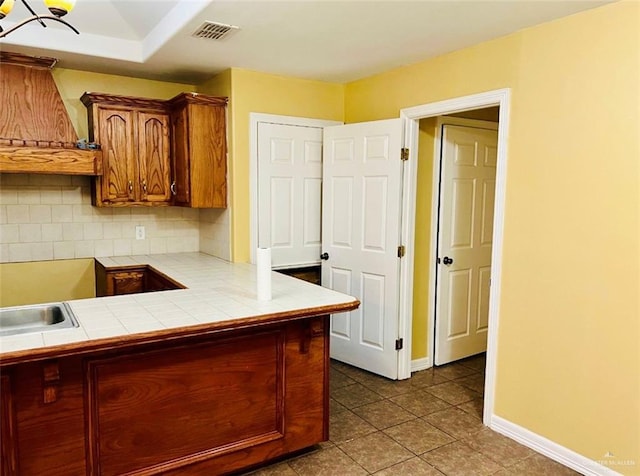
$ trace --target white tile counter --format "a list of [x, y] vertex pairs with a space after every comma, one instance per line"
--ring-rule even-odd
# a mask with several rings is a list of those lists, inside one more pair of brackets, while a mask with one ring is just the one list
[[76, 348], [109, 340], [124, 341], [152, 333], [160, 337], [171, 335], [171, 330], [202, 331], [230, 326], [243, 326], [243, 321], [255, 323], [262, 321], [269, 322], [286, 319], [297, 314], [309, 315], [326, 313], [332, 308], [353, 309], [359, 304], [356, 298], [278, 273], [272, 272], [272, 301], [260, 301], [256, 300], [256, 266], [230, 263], [202, 253], [178, 253], [174, 254], [103, 258], [95, 258], [107, 268], [133, 265], [148, 265], [188, 288], [183, 289], [68, 301], [79, 323], [79, 328], [55, 330], [37, 333], [0, 337], [0, 359], [14, 359], [22, 355], [71, 346]]

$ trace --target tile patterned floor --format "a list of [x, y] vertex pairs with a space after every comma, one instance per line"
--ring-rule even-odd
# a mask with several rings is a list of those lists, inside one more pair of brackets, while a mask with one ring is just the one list
[[485, 359], [483, 354], [444, 366], [414, 373], [410, 380], [392, 381], [339, 362], [332, 361], [330, 383], [331, 393], [330, 441], [318, 445], [303, 454], [253, 471], [250, 476], [349, 476], [353, 475], [408, 476], [461, 476], [484, 475], [511, 476], [561, 476], [579, 474], [483, 426], [481, 420], [482, 414]]

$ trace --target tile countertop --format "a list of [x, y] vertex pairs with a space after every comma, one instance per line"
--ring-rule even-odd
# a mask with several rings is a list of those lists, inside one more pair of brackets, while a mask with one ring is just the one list
[[67, 301], [79, 322], [80, 328], [55, 330], [37, 333], [0, 337], [0, 359], [15, 361], [40, 354], [52, 356], [56, 349], [90, 347], [98, 347], [101, 342], [130, 340], [151, 335], [159, 337], [172, 335], [174, 329], [198, 331], [235, 327], [262, 321], [268, 322], [288, 318], [303, 310], [305, 315], [326, 314], [326, 308], [337, 307], [346, 310], [355, 309], [359, 303], [356, 298], [294, 278], [276, 272], [272, 272], [272, 301], [260, 301], [256, 299], [256, 267], [249, 264], [230, 263], [202, 253], [177, 253], [175, 254], [131, 256], [95, 259], [107, 268], [134, 265], [149, 265], [187, 287], [184, 289]]

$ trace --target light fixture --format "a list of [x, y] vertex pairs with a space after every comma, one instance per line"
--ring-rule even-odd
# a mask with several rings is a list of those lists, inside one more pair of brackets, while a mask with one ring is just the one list
[[[44, 0], [44, 3], [51, 13], [42, 15], [36, 13], [31, 7], [26, 0], [20, 0], [32, 15], [9, 29], [4, 31], [0, 25], [0, 39], [4, 38], [8, 34], [33, 21], [38, 21], [44, 27], [46, 27], [44, 20], [52, 20], [63, 24], [72, 30], [77, 34], [79, 34], [78, 30], [61, 18], [63, 16], [70, 12], [74, 6], [76, 0]], [[11, 11], [16, 0], [0, 0], [0, 20], [6, 17]]]

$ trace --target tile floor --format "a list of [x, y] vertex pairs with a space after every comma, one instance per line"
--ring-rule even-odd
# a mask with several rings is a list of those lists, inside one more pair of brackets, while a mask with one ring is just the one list
[[392, 381], [339, 362], [332, 361], [330, 382], [331, 392], [330, 441], [322, 443], [302, 454], [258, 469], [248, 474], [254, 476], [322, 476], [381, 475], [433, 476], [438, 475], [560, 476], [579, 474], [483, 426], [481, 421], [483, 394], [485, 359], [483, 354], [444, 366], [414, 373], [410, 380]]

